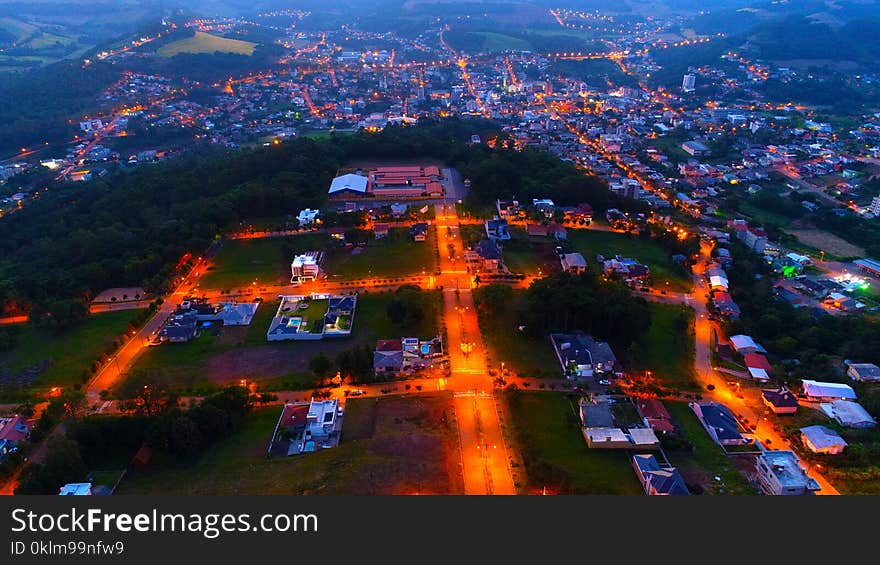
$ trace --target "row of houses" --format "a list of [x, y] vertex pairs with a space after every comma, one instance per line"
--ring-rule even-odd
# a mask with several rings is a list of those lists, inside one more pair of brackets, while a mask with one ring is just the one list
[[189, 341], [197, 336], [200, 327], [217, 323], [227, 326], [250, 326], [260, 302], [249, 302], [241, 303], [232, 301], [214, 304], [199, 300], [184, 300], [165, 322], [157, 334], [157, 342], [183, 343]]

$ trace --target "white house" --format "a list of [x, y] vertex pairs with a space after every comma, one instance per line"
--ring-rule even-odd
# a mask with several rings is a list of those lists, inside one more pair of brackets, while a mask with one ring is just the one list
[[838, 422], [842, 426], [853, 428], [870, 428], [876, 426], [876, 420], [859, 404], [855, 402], [844, 400], [836, 400], [829, 403], [821, 403], [819, 406], [821, 411], [831, 418]]
[[856, 392], [848, 385], [840, 383], [824, 382], [802, 379], [803, 390], [807, 400], [815, 402], [830, 402], [836, 400], [856, 400]]
[[794, 452], [781, 450], [764, 452], [757, 458], [755, 466], [759, 483], [764, 493], [772, 495], [802, 495], [821, 490], [821, 487], [815, 479], [811, 478], [803, 468]]
[[316, 210], [309, 209], [308, 208], [300, 211], [297, 217], [300, 226], [307, 226], [313, 224], [316, 220], [319, 214], [319, 210], [315, 209]]
[[800, 429], [803, 444], [811, 451], [815, 453], [828, 454], [837, 454], [842, 453], [848, 444], [841, 436], [834, 431], [824, 426], [818, 425], [805, 427]]
[[584, 257], [579, 253], [569, 253], [561, 255], [560, 260], [563, 271], [573, 274], [580, 274], [586, 271], [587, 267], [587, 263]]

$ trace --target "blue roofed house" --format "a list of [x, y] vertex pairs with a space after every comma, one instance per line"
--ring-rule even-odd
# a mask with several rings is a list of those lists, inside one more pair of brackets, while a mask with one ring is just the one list
[[511, 237], [508, 227], [508, 223], [506, 219], [495, 218], [485, 222], [485, 231], [488, 238], [499, 240], [509, 240]]
[[740, 431], [740, 426], [732, 412], [725, 405], [715, 402], [691, 402], [689, 405], [713, 441], [720, 445], [741, 445], [750, 443], [751, 439], [744, 437]]
[[661, 467], [654, 456], [650, 454], [635, 454], [632, 461], [634, 469], [647, 495], [691, 495], [678, 469], [671, 467]]

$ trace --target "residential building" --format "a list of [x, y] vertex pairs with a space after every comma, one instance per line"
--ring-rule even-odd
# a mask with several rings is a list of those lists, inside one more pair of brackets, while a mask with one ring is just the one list
[[634, 469], [645, 491], [649, 496], [662, 495], [689, 495], [690, 493], [681, 475], [675, 467], [661, 467], [654, 456], [650, 454], [635, 454], [632, 459]]
[[748, 353], [744, 355], [744, 359], [748, 372], [752, 379], [763, 382], [768, 381], [772, 373], [772, 368], [769, 362], [765, 356], [759, 353]]
[[508, 223], [506, 219], [495, 218], [485, 222], [485, 231], [488, 238], [496, 240], [509, 240], [511, 237], [508, 227]]
[[584, 257], [579, 253], [569, 253], [560, 255], [560, 262], [563, 271], [575, 275], [577, 275], [585, 272], [587, 268], [587, 263]]
[[656, 432], [666, 433], [675, 431], [675, 426], [668, 411], [664, 405], [660, 400], [652, 398], [637, 398], [635, 401], [636, 408], [643, 421]]
[[866, 382], [875, 382], [880, 381], [880, 367], [871, 363], [850, 363], [847, 369], [847, 375], [855, 381]]
[[786, 388], [782, 387], [778, 389], [766, 389], [762, 391], [762, 399], [764, 404], [776, 414], [793, 414], [797, 412], [798, 406], [798, 401], [796, 396]]
[[802, 382], [805, 400], [812, 402], [831, 402], [837, 400], [856, 400], [856, 394], [854, 390], [848, 385], [840, 383], [814, 381], [814, 380], [803, 379]]
[[595, 340], [592, 336], [582, 333], [575, 334], [551, 334], [550, 337], [558, 360], [566, 378], [572, 379], [583, 378], [605, 373], [621, 374], [618, 361], [609, 344]]
[[373, 366], [375, 374], [386, 374], [395, 375], [401, 372], [404, 358], [403, 346], [400, 340], [378, 340], [374, 354]]
[[476, 243], [472, 252], [466, 254], [466, 260], [471, 266], [473, 270], [480, 272], [498, 272], [504, 270], [504, 266], [502, 258], [502, 248], [492, 239], [481, 240]]
[[32, 426], [23, 415], [16, 415], [11, 417], [0, 417], [0, 463], [11, 453], [17, 450], [20, 443], [29, 437]]
[[373, 225], [373, 231], [375, 239], [380, 239], [387, 238], [390, 230], [390, 224], [386, 223], [378, 223], [378, 222]]
[[696, 157], [707, 156], [711, 154], [711, 151], [708, 146], [698, 141], [693, 140], [682, 143], [681, 148], [686, 152], [692, 156]]
[[844, 427], [863, 429], [871, 428], [876, 426], [876, 420], [858, 403], [846, 400], [836, 400], [828, 403], [821, 403], [819, 407], [821, 411]]
[[802, 442], [809, 450], [815, 453], [826, 454], [832, 455], [842, 453], [847, 446], [847, 442], [836, 432], [822, 425], [815, 425], [806, 427], [800, 429]]
[[738, 354], [745, 355], [751, 353], [760, 352], [765, 353], [766, 351], [749, 336], [740, 334], [729, 337], [729, 340], [731, 345]]
[[419, 222], [410, 226], [409, 231], [410, 235], [414, 241], [426, 241], [427, 237], [428, 227], [429, 226], [427, 222]]
[[752, 441], [742, 435], [740, 426], [732, 412], [725, 406], [716, 402], [691, 402], [689, 405], [711, 438], [719, 445], [743, 445]]
[[310, 402], [286, 403], [276, 424], [269, 450], [270, 454], [290, 456], [335, 447], [340, 439], [344, 413], [337, 398], [318, 400], [312, 398]]
[[179, 308], [173, 312], [158, 333], [158, 339], [163, 342], [180, 343], [186, 342], [192, 339], [197, 335], [198, 327], [198, 314], [196, 310], [188, 308]]
[[316, 209], [314, 210], [306, 208], [300, 211], [297, 217], [300, 226], [308, 226], [316, 223], [320, 211]]
[[295, 256], [291, 266], [291, 273], [292, 275], [291, 282], [300, 282], [316, 280], [320, 275], [321, 270], [320, 266], [323, 256], [323, 252], [309, 252]]
[[92, 495], [92, 485], [91, 481], [86, 483], [68, 483], [61, 487], [59, 495], [64, 496], [88, 496]]
[[762, 489], [766, 494], [775, 495], [801, 495], [810, 494], [821, 489], [817, 481], [807, 475], [794, 452], [781, 450], [780, 451], [764, 451], [757, 457], [755, 465], [758, 481]]

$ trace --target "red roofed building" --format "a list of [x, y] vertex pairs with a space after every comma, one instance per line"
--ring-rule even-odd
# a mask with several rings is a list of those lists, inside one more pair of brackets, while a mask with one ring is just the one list
[[770, 373], [772, 372], [772, 367], [766, 357], [759, 353], [749, 353], [744, 356], [746, 367], [762, 369]]
[[674, 431], [675, 427], [668, 412], [662, 402], [657, 399], [644, 399], [640, 398], [636, 400], [636, 407], [639, 414], [643, 419], [653, 430], [665, 433]]

